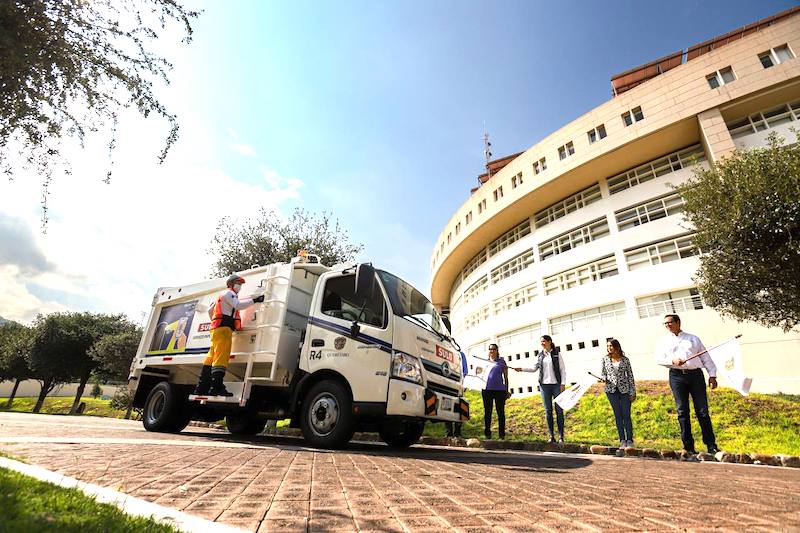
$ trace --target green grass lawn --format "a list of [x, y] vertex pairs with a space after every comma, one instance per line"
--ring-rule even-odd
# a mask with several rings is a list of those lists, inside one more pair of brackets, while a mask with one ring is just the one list
[[139, 517], [131, 517], [112, 505], [99, 503], [76, 489], [66, 489], [0, 467], [0, 532], [56, 532], [60, 533], [123, 532], [173, 532], [178, 531], [167, 525], [161, 524], [153, 520]]
[[[110, 400], [96, 399], [89, 397], [83, 397], [81, 401], [86, 403], [86, 408], [83, 414], [91, 416], [97, 416], [117, 418], [124, 418], [126, 411], [113, 409], [110, 405]], [[40, 412], [42, 414], [68, 414], [74, 401], [74, 397], [47, 397]], [[13, 402], [10, 410], [6, 408], [7, 398], [0, 398], [0, 411], [22, 412], [31, 413], [38, 399], [34, 397], [16, 397]]]
[[[773, 394], [752, 394], [745, 398], [732, 389], [722, 388], [709, 392], [709, 404], [718, 445], [730, 452], [800, 455], [800, 396]], [[636, 446], [663, 449], [681, 449], [681, 442], [674, 401], [666, 382], [639, 382], [638, 387], [638, 399], [633, 403], [632, 416]], [[579, 405], [567, 412], [565, 418], [565, 439], [574, 443], [616, 445], [618, 441], [612, 410], [601, 386], [596, 384], [581, 400]], [[548, 437], [541, 397], [515, 398], [506, 403], [507, 440], [546, 441]], [[470, 403], [471, 419], [464, 426], [462, 432], [465, 438], [483, 436], [483, 407], [480, 391], [468, 391], [467, 398]], [[445, 432], [444, 424], [427, 424], [425, 435], [443, 436]], [[693, 430], [698, 451], [704, 449], [698, 423], [693, 419]], [[497, 436], [496, 412], [493, 418], [493, 436]]]

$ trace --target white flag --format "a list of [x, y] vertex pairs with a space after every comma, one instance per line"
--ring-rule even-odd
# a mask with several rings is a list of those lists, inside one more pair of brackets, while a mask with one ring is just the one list
[[735, 337], [711, 349], [707, 352], [712, 359], [718, 370], [730, 382], [731, 386], [744, 396], [748, 396], [752, 382], [752, 378], [747, 377], [744, 372], [743, 361], [740, 346]]
[[598, 381], [592, 376], [585, 376], [582, 380], [573, 385], [560, 394], [555, 398], [555, 402], [565, 411], [569, 410], [577, 404], [580, 399], [592, 385]]

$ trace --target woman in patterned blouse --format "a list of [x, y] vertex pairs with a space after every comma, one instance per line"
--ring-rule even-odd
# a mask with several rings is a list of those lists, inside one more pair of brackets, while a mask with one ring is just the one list
[[610, 339], [607, 343], [607, 355], [603, 356], [601, 376], [605, 383], [605, 391], [613, 410], [620, 442], [620, 448], [633, 447], [633, 432], [631, 416], [631, 403], [636, 397], [636, 391], [634, 378], [630, 361], [625, 355], [618, 340]]

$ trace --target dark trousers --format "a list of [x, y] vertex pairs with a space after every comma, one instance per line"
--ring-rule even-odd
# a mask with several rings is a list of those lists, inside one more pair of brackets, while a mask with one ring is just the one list
[[615, 390], [615, 392], [606, 393], [614, 414], [617, 429], [620, 441], [633, 441], [633, 433], [631, 415], [631, 402], [629, 394], [620, 392]]
[[446, 433], [448, 437], [461, 437], [462, 423], [460, 422], [448, 422], [450, 421], [446, 422], [445, 421]]
[[[540, 387], [542, 399], [544, 405], [548, 430], [551, 437], [554, 437], [553, 410], [554, 398], [558, 396], [561, 392], [561, 384], [545, 384], [541, 383]], [[555, 404], [556, 417], [559, 435], [563, 438], [564, 428], [564, 414], [561, 407]]]
[[690, 396], [694, 405], [695, 413], [701, 429], [703, 441], [709, 448], [716, 448], [716, 443], [708, 407], [705, 378], [701, 369], [692, 370], [685, 373], [676, 369], [669, 369], [669, 383], [676, 405], [678, 419], [680, 426], [683, 448], [687, 450], [694, 450], [694, 440], [691, 428], [691, 411], [689, 403]]
[[500, 438], [505, 438], [505, 404], [507, 397], [507, 391], [503, 390], [484, 390], [482, 392], [482, 396], [484, 408], [484, 434], [488, 439], [491, 435], [492, 403], [496, 406], [498, 421], [499, 434]]

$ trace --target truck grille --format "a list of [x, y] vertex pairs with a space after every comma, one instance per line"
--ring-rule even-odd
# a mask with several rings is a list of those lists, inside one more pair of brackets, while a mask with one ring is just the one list
[[426, 371], [430, 372], [437, 375], [456, 382], [460, 382], [461, 378], [460, 374], [457, 370], [451, 369], [451, 373], [446, 377], [442, 371], [441, 366], [431, 362], [424, 359], [421, 359]]

